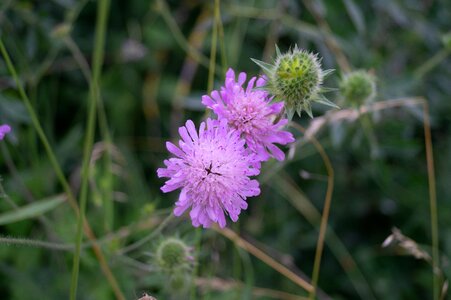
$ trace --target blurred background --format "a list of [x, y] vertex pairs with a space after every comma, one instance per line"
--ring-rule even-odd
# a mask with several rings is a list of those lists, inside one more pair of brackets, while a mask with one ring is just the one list
[[[336, 69], [324, 85], [336, 89], [343, 73], [352, 69], [365, 69], [377, 76], [377, 102], [403, 99], [399, 105], [367, 114], [370, 126], [364, 127], [357, 117], [326, 123], [314, 134], [330, 157], [335, 173], [335, 187], [319, 282], [319, 299], [432, 299], [431, 240], [429, 199], [422, 105], [409, 105], [413, 97], [424, 97], [429, 102], [436, 173], [441, 269], [448, 278], [451, 274], [448, 258], [451, 250], [451, 100], [451, 22], [451, 2], [444, 0], [336, 0], [220, 1], [220, 14], [214, 83], [216, 89], [222, 85], [227, 67], [253, 75], [261, 74], [259, 68], [249, 58], [272, 62], [276, 43], [283, 52], [295, 45], [320, 54], [324, 69]], [[101, 104], [98, 108], [95, 141], [90, 167], [87, 218], [126, 299], [139, 299], [144, 291], [158, 299], [301, 299], [306, 291], [214, 230], [194, 230], [187, 218], [167, 219], [179, 192], [161, 194], [162, 180], [157, 178], [156, 170], [168, 156], [164, 141], [178, 139], [177, 130], [189, 117], [199, 124], [206, 114], [200, 97], [207, 93], [213, 32], [215, 28], [215, 1], [111, 0], [106, 31], [105, 58], [100, 77]], [[0, 124], [11, 124], [12, 132], [0, 145], [0, 221], [0, 294], [2, 299], [59, 299], [67, 297], [70, 284], [77, 218], [70, 206], [60, 201], [63, 191], [3, 57], [0, 61]], [[0, 4], [0, 35], [74, 194], [79, 192], [97, 9], [97, 1], [81, 0], [3, 0]], [[287, 151], [289, 157], [285, 162], [268, 161], [259, 177], [263, 189], [260, 196], [248, 199], [249, 209], [229, 228], [306, 280], [311, 276], [320, 220], [327, 184], [326, 168], [314, 146], [297, 129], [290, 129], [299, 141]], [[195, 258], [195, 266], [179, 282], [158, 267], [154, 257], [159, 243], [170, 237], [178, 237], [189, 246]], [[113, 299], [115, 295], [88, 243], [82, 252], [78, 293], [78, 299]], [[410, 248], [395, 241], [385, 248], [380, 247], [395, 227], [411, 240]], [[328, 98], [348, 110], [346, 100], [336, 91], [327, 94]], [[315, 120], [303, 115], [292, 120], [308, 129]], [[24, 218], [20, 208], [44, 202]], [[314, 105], [315, 117], [323, 116], [329, 108]], [[21, 244], [8, 238], [27, 238]], [[36, 241], [49, 241], [44, 246]]]

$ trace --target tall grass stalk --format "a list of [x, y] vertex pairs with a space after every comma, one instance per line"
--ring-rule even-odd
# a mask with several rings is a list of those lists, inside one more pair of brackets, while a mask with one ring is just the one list
[[[157, 0], [155, 4], [156, 10], [160, 13], [171, 32], [175, 40], [184, 51], [192, 58], [201, 65], [209, 69], [209, 59], [197, 49], [193, 48], [183, 34], [180, 28], [174, 18], [171, 14], [169, 7], [165, 0]], [[219, 71], [217, 75], [220, 75]]]
[[212, 28], [212, 39], [210, 53], [209, 69], [208, 78], [208, 84], [207, 89], [208, 95], [213, 90], [216, 61], [216, 57], [218, 38], [218, 24], [216, 14], [217, 11], [219, 14], [219, 0], [215, 0], [214, 16], [215, 16]]
[[219, 41], [220, 45], [221, 57], [222, 70], [225, 75], [226, 72], [228, 67], [224, 38], [225, 40], [224, 30], [220, 10], [220, 5], [219, 0], [217, 4], [215, 1], [215, 6], [214, 11], [215, 21], [217, 29], [217, 31], [219, 35]]
[[[16, 83], [20, 95], [30, 116], [32, 124], [38, 134], [40, 140], [43, 145], [50, 162], [63, 189], [68, 198], [69, 203], [78, 217], [79, 215], [79, 208], [69, 184], [65, 177], [41, 125], [36, 113], [24, 89], [1, 38], [0, 36], [0, 51], [5, 60], [8, 69]], [[88, 222], [84, 221], [84, 227], [85, 233], [88, 238], [93, 244], [93, 249], [103, 272], [116, 295], [116, 298], [120, 299], [124, 299], [120, 290], [118, 287], [117, 282], [108, 265], [100, 247], [97, 245], [96, 238]]]
[[431, 133], [429, 114], [429, 106], [427, 100], [424, 98], [423, 105], [423, 119], [425, 142], [427, 166], [428, 177], [430, 209], [432, 244], [432, 260], [433, 292], [433, 299], [438, 300], [440, 296], [440, 274], [439, 251], [438, 219], [436, 189], [436, 184], [433, 153]]
[[[327, 187], [324, 206], [320, 224], [319, 235], [316, 247], [314, 264], [313, 268], [312, 277], [312, 283], [313, 288], [309, 294], [309, 299], [314, 300], [318, 283], [321, 261], [328, 224], [328, 220], [330, 212], [332, 197], [334, 186], [334, 170], [330, 160], [324, 149], [315, 137], [311, 136], [309, 138], [312, 143], [315, 147], [320, 155], [325, 165], [328, 174]], [[305, 133], [305, 129], [301, 126], [297, 124], [292, 122], [292, 126], [294, 127], [303, 133]]]
[[[109, 189], [105, 192], [104, 197], [105, 201], [103, 202], [105, 209], [104, 226], [107, 231], [112, 230], [114, 221], [114, 212], [113, 189], [112, 154], [111, 156], [112, 140], [105, 109], [102, 99], [100, 89], [98, 89], [97, 101], [99, 122], [100, 131], [102, 138], [105, 142], [106, 145], [105, 158], [107, 173], [105, 174], [106, 182], [110, 183]], [[79, 66], [82, 73], [89, 85], [92, 79], [88, 63], [77, 45], [69, 35], [68, 37], [64, 38], [64, 42]]]
[[[88, 181], [90, 174], [90, 167], [89, 167], [94, 139], [94, 135], [96, 115], [96, 111], [99, 94], [99, 80], [104, 54], [105, 35], [109, 6], [109, 0], [99, 0], [95, 33], [95, 40], [93, 58], [93, 65], [89, 96], [88, 111], [88, 116], [85, 141], [81, 174], [80, 210], [80, 213], [78, 217], [75, 250], [73, 262], [72, 275], [70, 291], [70, 300], [76, 300], [79, 272], [79, 268], [82, 239], [82, 231], [85, 220], [85, 216], [88, 187]], [[116, 292], [117, 299], [125, 299], [116, 283], [113, 287]]]
[[362, 106], [359, 111], [351, 109], [338, 111], [332, 115], [317, 118], [312, 122], [310, 126], [306, 131], [306, 136], [313, 136], [326, 124], [330, 122], [336, 122], [344, 119], [353, 120], [357, 118], [363, 113], [367, 113], [399, 107], [406, 107], [420, 105], [423, 107], [423, 122], [425, 142], [429, 192], [430, 214], [432, 245], [432, 254], [433, 298], [435, 300], [439, 299], [440, 295], [440, 285], [441, 277], [439, 269], [440, 268], [439, 245], [438, 220], [436, 185], [434, 162], [430, 122], [429, 111], [429, 105], [427, 99], [420, 97], [412, 97], [410, 98], [393, 99], [377, 102], [366, 106]]
[[[334, 229], [329, 224], [325, 242], [350, 280], [355, 290], [361, 299], [370, 300], [375, 300], [376, 298], [368, 282], [359, 266], [338, 236]], [[282, 171], [279, 176], [275, 176], [271, 181], [275, 184], [273, 189], [285, 196], [290, 203], [299, 213], [305, 217], [308, 222], [313, 226], [320, 225], [321, 215], [317, 208], [313, 205], [311, 200], [307, 197], [299, 187], [287, 173]]]
[[311, 14], [314, 18], [323, 35], [325, 44], [330, 50], [333, 53], [337, 63], [342, 71], [346, 72], [346, 73], [351, 71], [351, 65], [348, 60], [333, 34], [333, 33], [327, 21], [324, 17], [324, 14], [321, 13], [318, 8], [318, 5], [315, 5], [314, 1], [310, 0], [303, 0], [302, 2], [304, 3], [307, 9]]
[[241, 248], [250, 253], [275, 270], [302, 288], [310, 293], [312, 293], [314, 290], [313, 286], [305, 280], [289, 269], [255, 246], [242, 238], [234, 232], [226, 227], [226, 228], [221, 229], [216, 226], [213, 229], [219, 233], [233, 242], [237, 246]]
[[27, 246], [31, 247], [42, 248], [58, 251], [71, 251], [74, 249], [73, 245], [69, 244], [63, 244], [44, 241], [38, 240], [34, 240], [26, 238], [21, 238], [6, 236], [0, 236], [0, 244], [13, 245]]

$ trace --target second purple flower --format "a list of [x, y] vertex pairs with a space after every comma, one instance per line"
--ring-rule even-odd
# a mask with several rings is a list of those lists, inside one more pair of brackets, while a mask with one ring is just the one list
[[265, 83], [265, 79], [261, 78], [251, 77], [245, 89], [243, 86], [246, 80], [247, 75], [243, 72], [239, 74], [237, 82], [233, 69], [229, 69], [226, 74], [225, 86], [219, 91], [213, 91], [210, 96], [202, 96], [202, 103], [212, 110], [217, 114], [219, 119], [226, 119], [230, 127], [240, 132], [250, 150], [255, 153], [260, 161], [265, 161], [272, 157], [282, 161], [285, 157], [284, 152], [278, 148], [275, 144], [285, 145], [295, 140], [291, 133], [282, 129], [288, 123], [287, 119], [276, 120], [283, 108], [283, 102], [271, 103], [272, 99], [266, 91], [260, 90], [255, 88], [262, 87]]

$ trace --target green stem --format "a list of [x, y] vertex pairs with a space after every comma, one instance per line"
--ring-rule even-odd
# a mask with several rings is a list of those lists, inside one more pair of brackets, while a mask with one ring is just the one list
[[49, 158], [51, 164], [66, 194], [74, 201], [75, 198], [58, 162], [54, 153], [40, 123], [32, 105], [21, 83], [7, 51], [5, 47], [1, 38], [0, 39], [0, 50], [5, 60], [8, 69], [15, 81], [20, 95], [22, 98], [30, 116], [33, 125], [44, 147]]
[[95, 36], [95, 41], [93, 57], [93, 65], [92, 76], [90, 84], [90, 88], [88, 108], [88, 116], [86, 133], [81, 174], [80, 211], [77, 224], [77, 229], [74, 258], [73, 263], [71, 284], [70, 291], [70, 300], [76, 300], [79, 272], [79, 268], [81, 248], [83, 234], [83, 223], [84, 225], [88, 187], [88, 180], [90, 176], [90, 163], [92, 150], [94, 139], [94, 133], [96, 117], [96, 113], [99, 85], [99, 79], [104, 56], [105, 35], [109, 6], [109, 0], [99, 0], [98, 5], [97, 18]]
[[156, 236], [173, 220], [174, 216], [172, 212], [160, 223], [160, 224], [157, 228], [150, 233], [150, 234], [134, 243], [126, 247], [119, 251], [118, 255], [123, 255], [138, 248], [154, 238]]
[[[207, 91], [209, 95], [213, 89], [215, 68], [217, 44], [218, 28], [218, 24], [216, 20], [214, 21], [212, 28], [212, 38], [210, 54], [209, 70], [208, 77], [208, 84]], [[219, 0], [215, 0], [215, 15], [217, 10], [219, 11]]]
[[6, 236], [0, 236], [0, 244], [13, 245], [18, 245], [34, 247], [43, 248], [59, 251], [69, 251], [73, 250], [73, 245], [69, 244], [65, 244], [55, 243], [45, 241], [28, 239], [29, 238], [18, 238]]
[[[100, 133], [104, 141], [106, 146], [105, 159], [107, 172], [106, 175], [106, 182], [111, 183], [104, 196], [105, 202], [105, 228], [108, 232], [113, 228], [114, 216], [113, 188], [112, 157], [111, 152], [112, 140], [105, 109], [101, 96], [100, 90], [98, 90], [99, 95], [98, 95], [97, 99]], [[76, 60], [85, 79], [89, 84], [91, 81], [91, 76], [89, 66], [86, 60], [78, 47], [71, 37], [65, 37], [64, 42]]]
[[424, 131], [426, 152], [427, 168], [428, 174], [429, 196], [430, 206], [431, 224], [432, 246], [432, 265], [433, 287], [433, 299], [438, 300], [440, 296], [440, 269], [439, 246], [438, 223], [437, 201], [436, 192], [436, 185], [433, 153], [431, 133], [429, 114], [429, 106], [427, 100], [424, 100], [423, 105], [423, 112], [424, 116], [423, 120], [424, 124]]
[[[321, 218], [319, 233], [315, 254], [314, 264], [313, 268], [311, 284], [313, 288], [309, 294], [309, 299], [314, 300], [316, 296], [320, 270], [322, 254], [323, 252], [327, 229], [328, 227], [328, 221], [330, 213], [333, 190], [334, 190], [334, 170], [331, 162], [328, 156], [320, 142], [312, 135], [309, 139], [316, 149], [321, 157], [323, 161], [327, 171], [328, 177], [326, 194], [324, 204], [323, 212]], [[292, 123], [292, 126], [296, 128], [300, 131], [305, 134], [305, 128], [295, 123]]]
[[[40, 140], [43, 145], [49, 160], [64, 191], [68, 198], [68, 202], [75, 212], [78, 217], [79, 213], [79, 209], [76, 200], [68, 182], [65, 177], [47, 138], [43, 130], [36, 113], [24, 89], [10, 58], [1, 38], [0, 36], [0, 51], [6, 63], [8, 69], [16, 83], [17, 88], [30, 116], [32, 124], [38, 134]], [[95, 236], [92, 231], [89, 223], [85, 221], [84, 226], [85, 232], [87, 236], [93, 244], [93, 249], [103, 272], [115, 293], [117, 299], [125, 299], [125, 298], [119, 288], [116, 280], [110, 269], [104, 256], [100, 248], [97, 244]]]
[[414, 74], [415, 78], [420, 79], [447, 58], [451, 53], [451, 48], [443, 48], [419, 67], [418, 69], [414, 71]]
[[[195, 251], [197, 262], [193, 267], [192, 276], [193, 281], [195, 281], [196, 277], [198, 276], [199, 268], [200, 252], [202, 236], [202, 229], [200, 228], [196, 228], [195, 237]], [[190, 299], [193, 300], [198, 299], [196, 296], [196, 286], [194, 282], [192, 283], [190, 294]]]
[[368, 114], [363, 114], [359, 108], [359, 121], [368, 140], [370, 148], [371, 158], [377, 158], [380, 156], [380, 152], [378, 142], [374, 131], [373, 128], [371, 120]]
[[225, 48], [224, 37], [224, 31], [220, 10], [220, 4], [219, 2], [217, 6], [215, 2], [215, 21], [217, 25], [219, 36], [220, 46], [221, 56], [221, 60], [224, 76], [225, 74], [228, 66], [227, 61], [227, 57]]
[[171, 14], [168, 5], [165, 0], [156, 0], [156, 10], [160, 13], [171, 32], [174, 38], [179, 45], [187, 54], [189, 56], [201, 65], [205, 67], [209, 67], [209, 62], [208, 58], [199, 51], [190, 45], [190, 44], [184, 36], [181, 30]]

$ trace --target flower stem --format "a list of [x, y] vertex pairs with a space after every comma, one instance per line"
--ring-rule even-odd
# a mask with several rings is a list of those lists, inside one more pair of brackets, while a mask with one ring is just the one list
[[73, 245], [69, 244], [65, 244], [49, 242], [46, 241], [36, 240], [25, 238], [19, 238], [7, 236], [0, 236], [0, 244], [13, 245], [20, 245], [32, 247], [43, 248], [49, 249], [57, 251], [72, 251], [73, 249]]
[[428, 175], [429, 195], [430, 206], [431, 224], [432, 246], [432, 259], [433, 293], [433, 299], [438, 300], [440, 296], [440, 276], [439, 253], [438, 226], [437, 200], [436, 197], [436, 184], [434, 166], [434, 162], [432, 144], [430, 123], [429, 114], [429, 106], [427, 100], [423, 100], [423, 113], [424, 131], [426, 152], [427, 168]]
[[[309, 299], [314, 300], [315, 298], [318, 283], [321, 261], [322, 254], [324, 247], [325, 238], [328, 225], [328, 220], [330, 212], [332, 197], [334, 186], [334, 170], [330, 160], [323, 147], [314, 136], [310, 136], [309, 138], [312, 143], [315, 147], [320, 155], [325, 165], [327, 171], [328, 177], [328, 182], [323, 211], [321, 219], [319, 234], [315, 253], [315, 257], [312, 275], [312, 285], [313, 289], [309, 292]], [[295, 123], [292, 123], [292, 126], [305, 133], [305, 128]]]
[[219, 229], [216, 225], [213, 229], [219, 233], [233, 242], [237, 246], [241, 248], [250, 253], [275, 270], [293, 282], [307, 291], [311, 293], [314, 289], [312, 285], [282, 264], [278, 262], [270, 256], [252, 244], [247, 241], [243, 239], [237, 234], [233, 231], [227, 228]]

